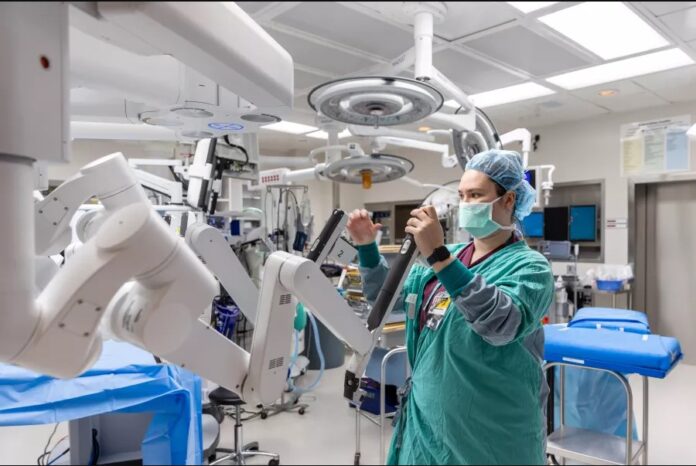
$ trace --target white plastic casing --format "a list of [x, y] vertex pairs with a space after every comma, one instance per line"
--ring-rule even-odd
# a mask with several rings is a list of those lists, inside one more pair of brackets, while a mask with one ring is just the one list
[[1, 2], [0, 10], [0, 153], [27, 157], [32, 159], [57, 162], [69, 160], [68, 136], [69, 128], [68, 20], [68, 2]]

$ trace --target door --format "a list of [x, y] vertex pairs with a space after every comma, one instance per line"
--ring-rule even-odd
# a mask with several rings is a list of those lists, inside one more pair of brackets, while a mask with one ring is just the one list
[[647, 312], [654, 333], [675, 337], [680, 340], [687, 364], [696, 364], [696, 181], [658, 183], [646, 185], [636, 191], [637, 230], [636, 273], [637, 308]]

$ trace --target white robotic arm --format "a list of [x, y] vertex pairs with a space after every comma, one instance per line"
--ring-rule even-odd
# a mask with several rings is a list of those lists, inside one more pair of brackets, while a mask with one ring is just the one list
[[93, 196], [97, 197], [104, 205], [106, 214], [126, 205], [142, 202], [150, 203], [124, 157], [121, 153], [115, 153], [98, 159], [82, 168], [80, 172], [62, 184], [43, 200], [34, 204], [36, 228], [35, 241], [37, 255], [49, 255], [58, 253], [67, 247], [71, 239], [70, 221], [77, 210], [83, 203]]

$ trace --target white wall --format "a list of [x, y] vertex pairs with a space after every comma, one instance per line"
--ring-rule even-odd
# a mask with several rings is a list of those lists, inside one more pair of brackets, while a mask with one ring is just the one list
[[[604, 179], [605, 183], [605, 202], [604, 209], [606, 218], [629, 218], [628, 191], [628, 179], [620, 176], [620, 126], [627, 123], [690, 114], [693, 122], [696, 118], [696, 102], [692, 102], [658, 107], [631, 112], [605, 115], [587, 120], [537, 128], [530, 128], [533, 134], [540, 134], [538, 149], [530, 158], [530, 164], [555, 164], [557, 168], [554, 174], [554, 182], [563, 182]], [[607, 229], [603, 227], [603, 233], [605, 240], [604, 247], [605, 263], [618, 264], [627, 264], [629, 259], [628, 242], [628, 229]], [[696, 170], [696, 154], [692, 146], [692, 169]], [[581, 274], [593, 265], [583, 263], [580, 268]], [[564, 264], [557, 264], [556, 273], [565, 271]]]
[[[605, 204], [604, 209], [606, 218], [628, 218], [628, 179], [620, 177], [620, 125], [627, 123], [688, 114], [692, 116], [692, 123], [696, 121], [696, 102], [671, 105], [618, 114], [610, 114], [586, 120], [530, 129], [532, 133], [541, 135], [537, 151], [530, 156], [530, 165], [553, 163], [557, 166], [553, 182], [564, 182], [605, 179]], [[397, 181], [374, 185], [372, 189], [366, 191], [356, 186], [343, 186], [341, 192], [341, 207], [345, 210], [364, 206], [364, 203], [422, 199], [430, 190], [417, 188], [403, 182]], [[424, 182], [443, 184], [459, 177], [462, 173], [459, 168], [443, 169], [436, 154], [419, 151], [408, 153], [398, 149], [392, 153], [406, 156], [417, 165], [410, 176]], [[628, 260], [628, 229], [604, 229], [605, 245], [605, 263], [626, 264]], [[580, 274], [597, 264], [579, 264]], [[565, 264], [557, 263], [554, 268], [556, 273], [565, 272]], [[696, 172], [696, 152], [692, 146], [692, 167]]]

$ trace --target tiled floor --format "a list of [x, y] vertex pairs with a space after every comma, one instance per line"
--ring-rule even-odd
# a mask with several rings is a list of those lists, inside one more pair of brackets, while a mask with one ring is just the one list
[[[257, 418], [246, 423], [244, 429], [245, 441], [259, 441], [262, 449], [280, 453], [282, 464], [352, 464], [355, 450], [355, 416], [342, 397], [343, 369], [334, 369], [326, 372], [325, 377], [318, 389], [305, 399], [311, 406], [303, 417], [295, 412], [282, 414], [263, 420]], [[696, 442], [694, 434], [696, 426], [696, 367], [682, 364], [664, 380], [650, 379], [650, 398], [649, 463], [654, 464], [696, 464]], [[49, 425], [42, 426], [10, 427], [0, 428], [0, 464], [35, 464], [53, 427]], [[379, 457], [379, 435], [378, 427], [363, 419], [362, 424], [362, 464], [377, 464]], [[222, 446], [231, 446], [233, 441], [233, 423], [228, 418], [222, 426]], [[632, 378], [637, 416], [641, 413], [641, 386], [639, 378]], [[54, 438], [58, 439], [67, 434], [67, 425], [63, 424]], [[249, 464], [267, 464], [262, 460], [249, 460]], [[640, 416], [637, 421], [640, 427]]]

